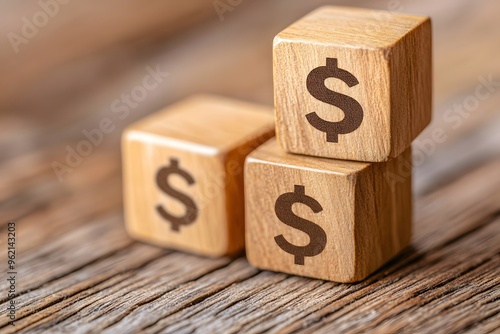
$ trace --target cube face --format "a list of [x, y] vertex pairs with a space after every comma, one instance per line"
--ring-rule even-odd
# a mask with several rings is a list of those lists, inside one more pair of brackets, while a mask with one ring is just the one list
[[[212, 175], [224, 175], [224, 162], [219, 155], [210, 156], [198, 153], [180, 150], [174, 147], [149, 141], [147, 137], [139, 133], [129, 132], [124, 144], [124, 158], [126, 206], [128, 232], [140, 239], [172, 247], [204, 254], [223, 254], [229, 249], [228, 230], [226, 211], [226, 198], [224, 186], [217, 183], [209, 184]], [[215, 216], [218, 219], [208, 219]]]
[[277, 137], [283, 149], [288, 152], [340, 159], [377, 162], [386, 161], [402, 153], [431, 120], [431, 32], [429, 18], [391, 14], [384, 16], [386, 12], [329, 7], [317, 10], [287, 28], [276, 36], [274, 43], [274, 83], [277, 126]]
[[[136, 238], [171, 248], [212, 256], [226, 255], [241, 251], [244, 246], [243, 166], [246, 155], [255, 147], [272, 136], [274, 125], [272, 111], [268, 108], [210, 96], [198, 96], [172, 106], [131, 126], [124, 132], [122, 141], [126, 224], [128, 232]], [[202, 133], [197, 129], [206, 128]]]
[[409, 150], [401, 156], [386, 163], [369, 163], [324, 159], [294, 155], [283, 152], [275, 140], [271, 140], [248, 156], [245, 167], [246, 229], [247, 257], [252, 264], [260, 268], [340, 282], [360, 281], [374, 271], [408, 244], [411, 230], [411, 176], [405, 176], [390, 186], [385, 176], [386, 171], [396, 173], [403, 160], [410, 159]]
[[[289, 152], [325, 157], [363, 161], [385, 160], [389, 156], [391, 148], [389, 140], [391, 138], [390, 113], [389, 75], [389, 68], [381, 53], [370, 51], [363, 52], [364, 70], [360, 70], [357, 58], [361, 57], [361, 51], [313, 44], [281, 42], [275, 45], [275, 87], [277, 135], [283, 148]], [[353, 74], [342, 76], [344, 80], [333, 78], [319, 78], [321, 72], [342, 73], [340, 70]], [[288, 68], [288, 64], [301, 64], [292, 71]], [[365, 149], [369, 146], [377, 147], [376, 151]], [[319, 72], [318, 77], [314, 74], [315, 68]], [[289, 59], [282, 61], [285, 54]], [[323, 87], [327, 87], [328, 91], [322, 91]], [[368, 94], [368, 92], [377, 92], [377, 94]], [[290, 89], [293, 82], [294, 90]], [[281, 79], [285, 74], [287, 79]], [[336, 58], [329, 58], [332, 54]], [[324, 103], [328, 99], [331, 103]], [[314, 83], [308, 85], [309, 81]]]

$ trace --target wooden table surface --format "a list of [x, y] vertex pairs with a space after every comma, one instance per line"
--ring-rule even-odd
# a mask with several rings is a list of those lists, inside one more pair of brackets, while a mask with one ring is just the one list
[[[131, 240], [124, 231], [119, 139], [122, 128], [164, 106], [198, 91], [215, 93], [272, 105], [271, 45], [273, 36], [291, 22], [327, 1], [244, 1], [220, 21], [210, 1], [191, 1], [165, 7], [164, 2], [152, 1], [149, 10], [141, 11], [139, 1], [130, 1], [116, 12], [103, 4], [69, 3], [15, 55], [10, 46], [1, 44], [2, 87], [0, 121], [0, 229], [2, 260], [6, 262], [7, 221], [17, 221], [16, 327], [9, 326], [6, 270], [0, 283], [0, 333], [109, 333], [272, 332], [479, 333], [500, 331], [500, 65], [500, 36], [499, 3], [491, 1], [399, 1], [400, 11], [432, 16], [434, 37], [434, 116], [432, 124], [414, 143], [414, 153], [419, 155], [414, 167], [414, 234], [411, 247], [360, 284], [341, 284], [258, 270], [250, 266], [244, 257], [210, 259], [159, 248]], [[81, 131], [95, 128], [104, 117], [112, 118], [117, 128], [60, 182], [50, 165], [55, 161], [64, 162], [67, 146], [73, 147], [84, 138]], [[158, 66], [170, 75], [122, 120], [110, 111], [111, 102], [141, 83], [148, 66]], [[1, 28], [3, 34], [19, 30], [25, 12], [33, 14], [39, 5], [10, 3], [10, 18]], [[349, 1], [354, 6], [388, 9], [390, 1]], [[156, 12], [168, 12], [169, 20], [163, 22]], [[495, 83], [478, 89], [491, 77]], [[78, 13], [90, 16], [95, 20], [82, 20]], [[490, 94], [478, 98], [477, 89]], [[434, 139], [436, 131], [442, 134], [439, 141]]]

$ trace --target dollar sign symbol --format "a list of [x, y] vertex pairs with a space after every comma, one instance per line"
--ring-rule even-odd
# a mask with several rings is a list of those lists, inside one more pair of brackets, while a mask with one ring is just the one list
[[171, 223], [171, 231], [179, 232], [180, 225], [188, 225], [194, 222], [198, 215], [198, 208], [192, 198], [172, 188], [168, 182], [169, 175], [176, 174], [182, 176], [190, 186], [196, 182], [191, 175], [184, 170], [180, 169], [178, 160], [174, 158], [170, 158], [170, 165], [162, 168], [157, 172], [156, 179], [157, 184], [162, 191], [183, 203], [186, 208], [186, 211], [183, 217], [174, 216], [164, 209], [161, 205], [157, 205], [156, 209], [161, 216], [169, 222]]
[[337, 78], [343, 81], [350, 87], [356, 86], [359, 83], [356, 77], [349, 72], [345, 70], [338, 68], [338, 63], [336, 58], [326, 58], [326, 66], [317, 67], [308, 74], [307, 81], [307, 89], [312, 96], [321, 101], [337, 107], [343, 111], [345, 115], [343, 120], [339, 122], [332, 122], [326, 121], [313, 112], [306, 115], [308, 121], [312, 126], [321, 131], [326, 133], [326, 141], [337, 143], [339, 134], [346, 134], [354, 131], [359, 127], [363, 119], [363, 110], [360, 104], [354, 99], [346, 95], [329, 90], [325, 85], [325, 79], [332, 77]]
[[300, 230], [308, 234], [310, 239], [309, 245], [303, 246], [297, 246], [290, 244], [281, 234], [274, 238], [278, 246], [284, 251], [295, 256], [295, 264], [300, 265], [304, 265], [304, 259], [306, 256], [311, 257], [319, 254], [324, 250], [327, 240], [326, 232], [319, 226], [312, 222], [295, 215], [292, 210], [293, 203], [301, 203], [307, 205], [314, 213], [318, 213], [323, 210], [322, 206], [312, 197], [305, 195], [305, 187], [300, 185], [294, 185], [294, 192], [285, 193], [279, 196], [275, 204], [275, 213], [280, 221], [287, 225]]

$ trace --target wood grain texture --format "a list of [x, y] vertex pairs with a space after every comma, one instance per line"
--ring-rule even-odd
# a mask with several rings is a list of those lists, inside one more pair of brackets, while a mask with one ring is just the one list
[[[103, 200], [95, 198], [106, 178], [111, 182], [106, 188], [119, 190], [120, 178], [105, 176], [88, 185], [89, 202], [82, 204], [81, 197], [82, 189], [73, 197], [56, 201], [42, 213], [32, 212], [19, 223], [22, 239], [34, 232], [41, 213], [54, 222], [47, 226], [59, 230], [57, 223], [73, 232], [48, 245], [45, 237], [33, 238], [29, 243], [37, 252], [20, 251], [25, 273], [33, 272], [31, 284], [20, 280], [18, 301], [21, 308], [16, 329], [7, 326], [3, 298], [0, 311], [1, 331], [7, 333], [86, 332], [168, 332], [185, 333], [197, 330], [224, 332], [244, 331], [253, 333], [271, 330], [278, 332], [348, 332], [372, 331], [381, 333], [394, 332], [429, 332], [431, 328], [438, 332], [491, 332], [498, 328], [500, 313], [497, 290], [500, 259], [499, 226], [500, 198], [498, 192], [500, 181], [497, 176], [500, 159], [485, 165], [441, 189], [417, 200], [415, 226], [412, 247], [366, 280], [356, 284], [340, 284], [256, 270], [243, 259], [233, 260], [226, 258], [210, 259], [182, 253], [163, 251], [159, 248], [131, 242], [123, 232], [120, 206], [88, 214], [101, 217], [90, 224], [81, 224], [89, 218], [72, 219], [74, 208], [82, 205], [89, 209]], [[48, 276], [35, 275], [45, 267], [57, 268], [57, 272], [47, 271]], [[75, 244], [75, 239], [88, 241]]]
[[243, 162], [248, 153], [274, 135], [274, 122], [272, 108], [209, 95], [198, 95], [179, 102], [128, 127], [123, 135], [123, 161], [126, 220], [129, 233], [136, 238], [168, 247], [214, 256], [233, 254], [243, 249], [244, 237]]
[[[390, 12], [334, 7], [323, 7], [314, 11], [279, 33], [274, 40], [273, 62], [274, 74], [274, 93], [277, 123], [277, 138], [283, 148], [288, 152], [340, 159], [377, 162], [386, 161], [402, 153], [431, 121], [432, 89], [431, 23], [429, 18], [425, 17], [395, 14]], [[327, 122], [335, 122], [338, 128], [327, 131], [313, 124], [309, 118], [312, 114]], [[352, 77], [341, 70], [351, 73]]]
[[[399, 333], [497, 333], [500, 326], [499, 285], [499, 172], [500, 95], [498, 89], [459, 122], [449, 122], [445, 115], [475, 92], [479, 77], [492, 75], [497, 82], [500, 22], [498, 18], [499, 3], [492, 1], [417, 1], [357, 0], [343, 5], [386, 9], [392, 3], [401, 4], [397, 11], [431, 16], [433, 21], [435, 86], [433, 122], [414, 143], [413, 151], [419, 162], [414, 165], [415, 215], [411, 247], [366, 280], [355, 284], [341, 284], [256, 270], [243, 259], [212, 259], [164, 250], [133, 241], [125, 232], [122, 211], [122, 189], [119, 144], [121, 129], [128, 124], [196, 92], [211, 92], [272, 105], [272, 40], [276, 33], [319, 5], [331, 4], [331, 0], [275, 0], [244, 2], [228, 15], [225, 21], [206, 22], [167, 41], [158, 39], [146, 49], [133, 44], [121, 44], [90, 58], [78, 58], [69, 65], [41, 75], [29, 85], [22, 83], [22, 96], [12, 108], [3, 108], [0, 123], [0, 251], [5, 258], [5, 221], [18, 220], [20, 275], [16, 300], [20, 305], [16, 329], [7, 325], [5, 294], [0, 297], [0, 333], [153, 333], [230, 332]], [[93, 128], [102, 117], [109, 117], [109, 103], [142, 81], [145, 67], [159, 64], [171, 74], [164, 86], [148, 96], [86, 160], [60, 183], [49, 164], [64, 158], [66, 145], [74, 146], [82, 138], [81, 130]], [[421, 143], [428, 143], [438, 130], [445, 132], [446, 140], [437, 142], [423, 157]], [[17, 23], [21, 15], [5, 9], [5, 14]], [[72, 16], [60, 11], [61, 20], [72, 21]], [[0, 291], [6, 291], [6, 281], [1, 279]]]
[[[365, 278], [409, 244], [411, 233], [412, 200], [411, 189], [411, 153], [409, 149], [399, 157], [386, 163], [367, 163], [301, 156], [286, 153], [279, 146], [275, 139], [271, 139], [248, 156], [245, 165], [246, 233], [246, 251], [249, 262], [260, 268], [340, 282], [355, 282]], [[403, 163], [410, 167], [405, 174], [401, 173]], [[399, 176], [398, 180], [391, 181], [390, 175]], [[283, 195], [291, 197], [292, 202], [287, 202]], [[312, 221], [317, 227], [310, 227]], [[276, 237], [285, 239], [275, 241]]]

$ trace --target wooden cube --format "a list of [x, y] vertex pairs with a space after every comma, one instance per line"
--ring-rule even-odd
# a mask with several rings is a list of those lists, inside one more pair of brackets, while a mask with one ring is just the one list
[[175, 104], [128, 127], [122, 137], [124, 200], [127, 230], [135, 238], [168, 247], [211, 256], [219, 256], [236, 253], [244, 248], [244, 226], [243, 169], [244, 160], [248, 153], [274, 135], [274, 120], [272, 108], [213, 96], [195, 96]]
[[281, 146], [287, 152], [340, 159], [375, 162], [386, 161], [397, 156], [409, 147], [412, 141], [430, 123], [432, 98], [431, 85], [431, 23], [430, 18], [372, 10], [331, 7], [322, 7], [296, 22], [278, 34], [274, 40], [274, 87], [277, 129], [276, 135]]
[[247, 156], [245, 167], [246, 229], [246, 249], [249, 262], [259, 268], [339, 282], [354, 282], [364, 279], [409, 244], [411, 233], [412, 207], [411, 180], [411, 148], [407, 149], [403, 154], [387, 162], [373, 163], [336, 160], [289, 154], [281, 149], [274, 138]]

